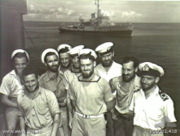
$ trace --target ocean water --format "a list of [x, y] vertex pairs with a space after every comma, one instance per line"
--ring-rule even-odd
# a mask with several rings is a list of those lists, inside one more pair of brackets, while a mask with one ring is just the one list
[[[77, 35], [69, 33], [68, 34], [64, 33], [59, 33], [58, 28], [61, 24], [62, 25], [66, 23], [34, 22], [25, 22], [25, 27], [26, 47], [29, 51], [33, 62], [35, 66], [37, 66], [41, 73], [44, 72], [45, 68], [40, 61], [40, 56], [43, 50], [48, 47], [57, 48], [58, 45], [62, 43], [66, 43], [70, 44], [74, 46], [80, 44], [84, 44], [86, 47], [94, 49], [98, 45], [104, 42], [108, 41], [112, 41], [115, 45], [115, 61], [121, 63], [122, 58], [125, 56], [134, 56], [138, 58], [141, 62], [148, 61], [156, 63], [162, 66], [165, 70], [165, 76], [161, 80], [159, 84], [160, 88], [171, 96], [174, 102], [176, 115], [178, 122], [180, 119], [180, 98], [179, 100], [180, 92], [180, 32], [180, 24], [160, 23], [140, 23], [134, 24], [134, 29], [132, 37], [109, 36], [101, 34], [102, 35], [92, 34], [79, 34]], [[180, 126], [179, 122], [177, 126]]]

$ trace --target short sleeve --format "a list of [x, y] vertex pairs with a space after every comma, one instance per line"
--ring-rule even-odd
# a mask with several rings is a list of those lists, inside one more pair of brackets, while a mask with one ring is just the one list
[[104, 98], [105, 102], [108, 102], [113, 100], [115, 96], [113, 94], [111, 88], [109, 84], [106, 80], [101, 78], [100, 81], [100, 86], [104, 87], [103, 88]]
[[48, 100], [48, 105], [52, 115], [54, 115], [60, 113], [59, 105], [56, 97], [54, 93], [50, 91], [46, 91], [45, 93]]
[[0, 88], [0, 93], [8, 96], [9, 94], [10, 96], [10, 86], [11, 82], [12, 82], [10, 77], [9, 76], [5, 76], [2, 81]]
[[176, 120], [174, 112], [174, 105], [172, 100], [169, 96], [169, 99], [165, 101], [163, 102], [165, 102], [165, 106], [164, 111], [165, 109], [164, 113], [165, 111], [165, 118], [166, 122], [176, 122]]

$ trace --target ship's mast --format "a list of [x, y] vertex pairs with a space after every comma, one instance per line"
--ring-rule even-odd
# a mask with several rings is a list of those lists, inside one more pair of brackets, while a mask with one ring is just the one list
[[100, 21], [100, 10], [99, 6], [100, 8], [99, 1], [100, 0], [95, 0], [95, 4], [97, 7], [97, 25], [99, 25]]
[[100, 11], [99, 6], [99, 0], [96, 0], [97, 10], [97, 18], [99, 18]]

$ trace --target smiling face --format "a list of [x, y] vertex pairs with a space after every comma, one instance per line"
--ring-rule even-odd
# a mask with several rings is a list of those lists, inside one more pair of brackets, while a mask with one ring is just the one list
[[39, 85], [38, 84], [38, 80], [35, 74], [33, 73], [31, 74], [26, 75], [22, 78], [24, 79], [24, 83], [25, 87], [29, 93], [31, 93], [35, 92]]
[[53, 72], [57, 72], [58, 70], [59, 64], [59, 60], [57, 55], [53, 54], [52, 55], [48, 55], [46, 58], [46, 63], [49, 70]]
[[94, 61], [88, 58], [83, 58], [85, 59], [80, 59], [80, 67], [82, 74], [84, 78], [88, 78], [91, 77], [92, 73], [93, 75], [94, 69]]
[[70, 57], [69, 53], [61, 53], [59, 54], [61, 66], [65, 68], [69, 68], [68, 67], [70, 64]]
[[130, 61], [131, 62], [124, 63], [122, 66], [122, 73], [123, 81], [128, 82], [132, 80], [133, 78], [134, 80], [136, 69], [135, 71], [134, 62]]
[[23, 70], [27, 67], [28, 63], [27, 58], [25, 57], [18, 57], [14, 58], [14, 67], [18, 75], [22, 75]]

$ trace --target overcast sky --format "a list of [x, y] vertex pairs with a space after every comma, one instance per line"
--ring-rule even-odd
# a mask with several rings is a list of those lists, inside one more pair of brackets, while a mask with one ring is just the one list
[[[163, 0], [155, 1], [145, 1], [139, 0], [141, 1], [130, 0], [132, 1], [124, 0], [100, 0], [100, 7], [102, 11], [103, 14], [106, 15], [110, 16], [111, 21], [116, 22], [180, 22], [180, 1], [161, 1]], [[47, 21], [78, 21], [80, 17], [85, 18], [83, 19], [88, 20], [90, 17], [91, 13], [95, 12], [96, 11], [95, 0], [28, 0], [27, 4], [28, 6], [28, 14], [24, 16], [25, 21], [26, 20]]]

